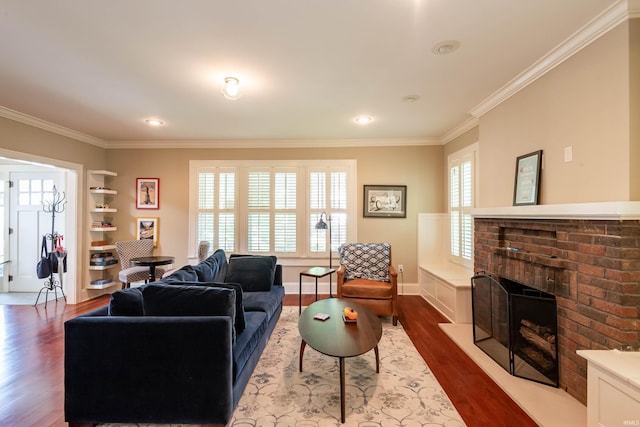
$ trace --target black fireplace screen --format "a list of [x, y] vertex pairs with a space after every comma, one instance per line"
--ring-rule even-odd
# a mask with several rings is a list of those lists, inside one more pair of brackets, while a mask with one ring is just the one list
[[474, 343], [512, 375], [558, 387], [558, 352], [556, 343], [557, 329], [557, 310], [555, 296], [503, 278], [496, 281], [493, 277], [486, 275], [477, 275], [472, 278], [472, 299]]

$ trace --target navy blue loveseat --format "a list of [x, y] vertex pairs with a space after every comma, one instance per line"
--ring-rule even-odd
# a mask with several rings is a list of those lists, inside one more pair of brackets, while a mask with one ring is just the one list
[[224, 251], [220, 250], [196, 266], [185, 266], [163, 280], [115, 292], [107, 306], [65, 322], [65, 419], [71, 425], [109, 423], [152, 423], [227, 424], [281, 314], [284, 294], [281, 268], [274, 257], [232, 255], [228, 263]]

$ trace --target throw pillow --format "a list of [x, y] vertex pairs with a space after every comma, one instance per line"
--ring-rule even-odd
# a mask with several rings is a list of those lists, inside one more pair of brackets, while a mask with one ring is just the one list
[[357, 278], [361, 278], [370, 280], [387, 282], [390, 280], [389, 275], [389, 267], [391, 259], [391, 251], [390, 244], [386, 243], [346, 243], [339, 246], [338, 252], [341, 265], [345, 265], [345, 273], [344, 280], [346, 281]]
[[108, 314], [111, 316], [144, 316], [143, 305], [143, 300], [141, 287], [135, 287], [122, 290], [118, 290], [111, 295], [108, 310]]
[[235, 313], [234, 326], [237, 333], [241, 333], [246, 327], [246, 323], [244, 313], [243, 293], [242, 288], [239, 284], [233, 283], [207, 282], [183, 282], [182, 285], [189, 286], [206, 286], [223, 288], [235, 290], [236, 294]]
[[277, 258], [274, 256], [255, 256], [232, 256], [227, 267], [227, 274], [225, 278], [225, 282], [230, 283], [239, 283], [244, 292], [269, 291], [274, 281]]

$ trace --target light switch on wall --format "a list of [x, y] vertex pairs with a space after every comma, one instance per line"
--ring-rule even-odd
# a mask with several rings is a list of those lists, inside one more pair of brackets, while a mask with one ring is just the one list
[[572, 146], [568, 146], [564, 148], [564, 162], [571, 162], [572, 160]]

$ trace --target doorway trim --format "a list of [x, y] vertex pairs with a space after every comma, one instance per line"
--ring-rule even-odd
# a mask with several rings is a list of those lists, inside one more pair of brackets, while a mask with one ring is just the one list
[[84, 192], [80, 191], [84, 184], [84, 166], [81, 164], [0, 148], [0, 156], [15, 160], [33, 162], [53, 166], [68, 170], [65, 174], [65, 189], [67, 196], [67, 209], [65, 209], [65, 219], [67, 226], [65, 242], [70, 255], [67, 259], [67, 271], [63, 285], [68, 304], [74, 304], [78, 302], [80, 290], [78, 284], [82, 274], [82, 244], [84, 236], [82, 222], [83, 215], [81, 209], [84, 204]]

